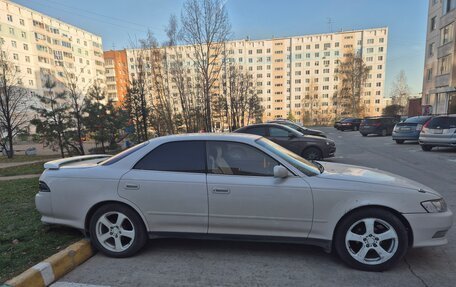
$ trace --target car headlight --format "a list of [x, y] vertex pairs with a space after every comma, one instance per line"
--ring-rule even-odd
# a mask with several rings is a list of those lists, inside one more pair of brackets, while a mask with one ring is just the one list
[[432, 213], [443, 212], [447, 211], [447, 207], [446, 203], [442, 197], [441, 199], [433, 200], [432, 200], [421, 202], [421, 204], [425, 210], [429, 213]]

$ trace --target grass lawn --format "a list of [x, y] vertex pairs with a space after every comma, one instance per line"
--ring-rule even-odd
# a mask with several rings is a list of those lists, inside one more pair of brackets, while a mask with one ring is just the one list
[[58, 155], [39, 155], [33, 156], [19, 155], [14, 155], [12, 159], [8, 159], [7, 157], [0, 154], [0, 163], [8, 163], [21, 162], [40, 161], [46, 161], [59, 158], [61, 157]]
[[37, 263], [62, 249], [74, 242], [82, 238], [82, 234], [78, 231], [69, 228], [45, 226], [40, 221], [40, 214], [35, 210], [34, 197], [38, 189], [38, 178], [6, 181], [0, 182], [0, 284], [20, 273]]
[[44, 167], [43, 166], [44, 162], [45, 161], [31, 164], [27, 164], [10, 167], [4, 168], [0, 168], [0, 177], [5, 176], [25, 175], [32, 174], [39, 174], [43, 172], [44, 171]]

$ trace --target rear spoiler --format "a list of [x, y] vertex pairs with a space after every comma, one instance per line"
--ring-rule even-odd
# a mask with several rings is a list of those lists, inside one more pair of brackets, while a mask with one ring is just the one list
[[88, 155], [78, 156], [67, 158], [60, 159], [52, 161], [47, 162], [44, 164], [44, 168], [47, 169], [51, 169], [56, 170], [58, 169], [63, 165], [71, 163], [89, 160], [97, 159], [101, 159], [111, 157], [111, 155], [101, 154], [97, 154], [99, 155]]

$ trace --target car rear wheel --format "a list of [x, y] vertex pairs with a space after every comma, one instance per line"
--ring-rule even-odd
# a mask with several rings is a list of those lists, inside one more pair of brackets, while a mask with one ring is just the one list
[[364, 137], [367, 137], [368, 134], [362, 133], [363, 138]]
[[404, 142], [404, 140], [395, 140], [397, 144], [403, 144]]
[[431, 151], [433, 147], [434, 146], [426, 145], [421, 145], [422, 150], [425, 151]]
[[147, 233], [142, 220], [138, 214], [135, 211], [128, 207], [120, 204], [108, 204], [100, 207], [93, 215], [90, 222], [90, 233], [93, 244], [97, 249], [109, 256], [114, 257], [128, 257], [133, 255], [143, 247], [147, 241]]
[[382, 271], [390, 268], [403, 258], [408, 248], [408, 234], [406, 228], [399, 218], [392, 213], [386, 210], [374, 208], [368, 209], [361, 209], [350, 214], [341, 221], [336, 229], [334, 246], [337, 253], [344, 262], [350, 266], [361, 270], [370, 271]]
[[322, 151], [319, 149], [315, 147], [309, 147], [302, 152], [302, 157], [309, 160], [321, 160], [323, 157]]

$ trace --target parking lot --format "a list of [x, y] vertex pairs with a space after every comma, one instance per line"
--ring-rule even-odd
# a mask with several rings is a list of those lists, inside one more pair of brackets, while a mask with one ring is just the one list
[[[379, 273], [362, 272], [348, 268], [334, 255], [327, 254], [317, 247], [288, 244], [280, 244], [216, 241], [206, 241], [167, 239], [151, 240], [145, 249], [133, 258], [114, 259], [98, 254], [60, 280], [55, 286], [78, 286], [67, 283], [76, 283], [109, 286], [455, 286], [456, 278], [456, 228], [452, 227], [448, 235], [450, 243], [446, 246], [441, 247], [410, 250], [404, 261], [390, 271]], [[445, 198], [450, 209], [456, 212], [456, 149], [436, 148], [431, 152], [423, 152], [417, 143], [395, 144], [389, 136], [385, 137], [371, 136], [363, 138], [359, 132], [343, 132], [330, 128], [321, 128], [328, 136], [336, 141], [337, 150], [336, 157], [328, 161], [360, 165], [381, 169], [407, 177], [427, 185], [440, 192]]]

